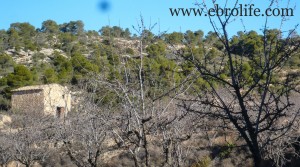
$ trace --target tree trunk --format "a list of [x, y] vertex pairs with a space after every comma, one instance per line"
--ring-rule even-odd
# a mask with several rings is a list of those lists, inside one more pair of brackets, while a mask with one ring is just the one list
[[259, 150], [257, 146], [252, 146], [250, 147], [249, 147], [251, 152], [254, 163], [254, 165], [255, 167], [259, 167], [261, 166], [262, 158]]
[[254, 166], [257, 167], [261, 167], [261, 160], [262, 162], [261, 156], [259, 156], [252, 154], [253, 159], [254, 163]]

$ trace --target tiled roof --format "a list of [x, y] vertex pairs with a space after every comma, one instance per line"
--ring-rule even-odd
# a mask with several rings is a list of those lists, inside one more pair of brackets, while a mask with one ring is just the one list
[[44, 88], [56, 86], [62, 86], [58, 84], [48, 84], [46, 85], [39, 85], [29, 86], [21, 87], [17, 89], [12, 90], [12, 92], [24, 91], [29, 90], [43, 90]]

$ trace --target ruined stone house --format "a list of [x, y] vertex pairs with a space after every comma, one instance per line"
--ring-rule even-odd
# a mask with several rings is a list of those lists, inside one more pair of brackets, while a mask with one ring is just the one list
[[23, 87], [13, 90], [12, 91], [12, 109], [15, 110], [19, 111], [26, 112], [34, 111], [41, 112], [59, 117], [65, 116], [67, 113], [71, 111], [71, 95], [69, 90], [65, 87], [58, 84], [50, 84], [46, 85], [42, 85], [30, 86]]

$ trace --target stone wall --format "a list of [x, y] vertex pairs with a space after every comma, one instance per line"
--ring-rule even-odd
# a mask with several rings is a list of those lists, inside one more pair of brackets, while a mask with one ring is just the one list
[[30, 86], [22, 87], [12, 91], [13, 92], [12, 99], [12, 106], [13, 110], [30, 111], [34, 110], [35, 111], [37, 110], [46, 114], [56, 115], [57, 113], [57, 109], [62, 107], [65, 114], [71, 111], [71, 94], [67, 87], [64, 87], [58, 84], [50, 84], [48, 85], [42, 85]]
[[57, 108], [58, 107], [63, 107], [66, 113], [71, 111], [71, 97], [70, 93], [67, 88], [64, 87], [56, 84], [54, 84], [48, 87], [44, 87], [44, 94], [45, 108], [45, 112], [51, 114], [56, 114]]
[[12, 99], [12, 109], [16, 111], [21, 111], [28, 112], [33, 111], [44, 112], [44, 95], [42, 90], [23, 90], [25, 91], [21, 91], [13, 92]]

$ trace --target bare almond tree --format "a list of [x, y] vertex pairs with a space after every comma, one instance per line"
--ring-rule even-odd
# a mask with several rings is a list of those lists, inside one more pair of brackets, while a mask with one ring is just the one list
[[29, 112], [27, 113], [19, 113], [13, 117], [13, 122], [11, 125], [11, 132], [7, 135], [11, 143], [9, 151], [10, 150], [12, 157], [11, 159], [19, 162], [27, 167], [34, 165], [34, 163], [38, 163], [43, 162], [48, 155], [48, 151], [50, 147], [52, 133], [51, 132], [51, 121], [53, 117], [49, 116], [46, 116], [41, 113], [37, 112]]
[[[187, 54], [180, 54], [187, 62], [192, 63], [197, 71], [195, 78], [201, 78], [209, 85], [207, 88], [197, 92], [195, 97], [188, 100], [184, 100], [182, 105], [187, 111], [196, 112], [201, 115], [215, 119], [223, 120], [223, 125], [218, 125], [231, 129], [235, 129], [246, 145], [249, 150], [254, 162], [257, 167], [262, 165], [263, 160], [271, 160], [278, 166], [283, 165], [286, 161], [286, 153], [295, 153], [291, 145], [296, 142], [298, 134], [297, 132], [299, 119], [299, 106], [296, 106], [293, 98], [299, 96], [296, 86], [298, 85], [296, 78], [288, 74], [283, 78], [277, 78], [278, 74], [284, 72], [283, 67], [286, 61], [292, 56], [299, 53], [299, 49], [300, 43], [299, 39], [291, 37], [291, 32], [295, 32], [295, 28], [284, 36], [280, 30], [275, 32], [268, 29], [267, 20], [260, 38], [262, 42], [262, 49], [254, 52], [245, 51], [240, 55], [234, 54], [234, 48], [228, 33], [228, 25], [237, 18], [231, 15], [227, 16], [221, 16], [209, 17], [212, 26], [217, 37], [222, 43], [224, 47], [224, 51], [221, 56], [213, 60], [207, 59], [208, 54], [205, 54], [203, 58], [197, 58], [194, 54], [191, 48]], [[214, 0], [210, 2], [197, 3], [198, 6], [204, 8], [208, 11], [210, 6], [215, 9], [218, 3], [227, 5], [233, 3], [224, 3]], [[238, 5], [240, 1], [236, 0], [231, 8]], [[246, 71], [246, 66], [250, 66], [251, 70]], [[269, 6], [275, 5], [273, 0]], [[209, 110], [202, 110], [208, 106]], [[206, 48], [204, 54], [210, 48]]]
[[[149, 96], [150, 88], [146, 78], [153, 78], [157, 76], [147, 76], [149, 75], [144, 68], [146, 64], [145, 60], [147, 55], [144, 51], [145, 47], [145, 43], [148, 39], [153, 25], [148, 28], [145, 25], [142, 16], [140, 21], [135, 29], [139, 36], [139, 51], [137, 56], [127, 57], [129, 56], [120, 56], [121, 66], [115, 66], [115, 70], [120, 72], [123, 78], [113, 79], [109, 79], [105, 76], [100, 74], [92, 74], [85, 86], [90, 93], [88, 97], [98, 97], [95, 99], [91, 98], [87, 100], [103, 109], [107, 107], [105, 112], [110, 112], [111, 115], [106, 124], [110, 127], [107, 139], [113, 139], [116, 143], [119, 150], [125, 150], [133, 162], [133, 166], [184, 166], [189, 163], [185, 161], [188, 156], [189, 149], [181, 143], [190, 139], [193, 127], [188, 124], [190, 120], [186, 118], [187, 114], [176, 105], [176, 101], [174, 97], [169, 97], [163, 98], [156, 94], [154, 98]], [[114, 106], [105, 106], [102, 102], [105, 96], [110, 95], [111, 101], [118, 101]], [[186, 86], [176, 86], [175, 97], [186, 90]], [[158, 89], [157, 87], [151, 89]]]
[[57, 143], [56, 144], [58, 148], [62, 154], [68, 156], [75, 165], [79, 167], [84, 167], [88, 166], [93, 167], [99, 166], [99, 159], [105, 148], [103, 144], [106, 138], [108, 131], [106, 118], [105, 113], [101, 113], [98, 106], [96, 108], [95, 104], [89, 103], [91, 101], [85, 101], [85, 104], [81, 105], [78, 109], [77, 113], [70, 114], [64, 122], [58, 122], [56, 130], [56, 139]]
[[7, 163], [8, 164], [12, 157], [12, 154], [10, 149], [11, 143], [12, 142], [8, 139], [7, 134], [1, 134], [0, 139], [0, 166], [6, 167]]

